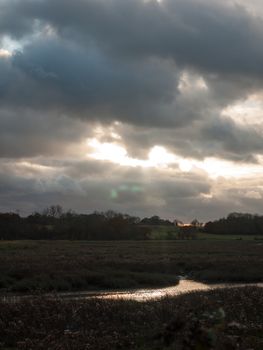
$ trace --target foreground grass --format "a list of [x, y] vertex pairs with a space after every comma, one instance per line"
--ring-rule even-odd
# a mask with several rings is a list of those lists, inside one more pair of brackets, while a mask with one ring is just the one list
[[259, 241], [196, 241], [123, 241], [119, 242], [63, 241], [24, 241], [0, 242], [0, 292], [30, 292], [35, 290], [50, 291], [54, 290], [60, 291], [133, 288], [175, 285], [178, 280], [178, 275], [186, 275], [195, 280], [210, 282], [258, 282], [263, 281], [263, 243]]
[[11, 303], [0, 301], [0, 349], [32, 349], [37, 350], [56, 349], [97, 350], [138, 349], [142, 350], [159, 349], [212, 349], [216, 350], [233, 349], [251, 349], [258, 350], [263, 348], [263, 296], [261, 288], [244, 287], [246, 288], [215, 290], [208, 292], [199, 292], [172, 298], [164, 298], [158, 301], [141, 302], [118, 300], [98, 300], [68, 301], [55, 298], [51, 299], [39, 298]]

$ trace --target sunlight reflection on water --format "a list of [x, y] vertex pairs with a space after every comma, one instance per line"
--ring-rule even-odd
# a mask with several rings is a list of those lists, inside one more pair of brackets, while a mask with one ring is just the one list
[[[228, 283], [214, 284], [210, 285], [203, 283], [185, 279], [181, 279], [178, 285], [169, 287], [162, 288], [140, 289], [132, 289], [119, 291], [91, 291], [69, 292], [64, 292], [48, 294], [43, 295], [46, 297], [53, 299], [57, 297], [66, 300], [76, 300], [99, 299], [110, 299], [114, 300], [118, 299], [142, 301], [156, 300], [165, 297], [172, 297], [193, 292], [215, 290], [213, 289], [232, 288], [250, 286], [263, 287], [263, 283]], [[37, 295], [14, 295], [12, 296], [2, 296], [1, 299], [5, 301], [17, 302], [23, 299], [25, 299], [37, 297]]]
[[196, 291], [206, 291], [214, 289], [225, 288], [229, 288], [249, 286], [254, 286], [263, 287], [263, 283], [245, 283], [241, 284], [233, 283], [216, 284], [210, 285], [202, 283], [189, 280], [180, 280], [179, 285], [164, 288], [144, 289], [133, 290], [117, 291], [92, 292], [74, 293], [64, 293], [60, 294], [63, 298], [70, 299], [88, 299], [92, 298], [107, 299], [120, 299], [142, 301], [159, 299], [166, 296], [176, 296]]
[[161, 298], [165, 296], [174, 296], [189, 292], [196, 291], [207, 290], [211, 288], [210, 286], [205, 284], [188, 280], [181, 280], [178, 285], [170, 287], [154, 289], [141, 289], [133, 291], [125, 291], [95, 296], [93, 297], [97, 297], [105, 299], [120, 299], [118, 298], [126, 299], [130, 299], [140, 301], [148, 300], [153, 299], [157, 299]]

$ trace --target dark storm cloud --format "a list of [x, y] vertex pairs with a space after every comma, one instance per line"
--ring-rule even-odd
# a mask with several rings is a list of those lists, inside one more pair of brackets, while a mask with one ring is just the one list
[[[0, 36], [9, 35], [16, 39], [20, 39], [27, 34], [31, 34], [33, 30], [33, 25], [31, 17], [22, 13], [21, 9], [21, 1], [13, 0], [0, 0]], [[17, 10], [19, 6], [20, 10]]]
[[[114, 119], [123, 120], [132, 124], [150, 126], [150, 128], [135, 128], [132, 132], [125, 126], [122, 134], [132, 154], [136, 154], [136, 149], [141, 147], [145, 156], [153, 144], [162, 144], [185, 156], [203, 158], [207, 156], [216, 156], [239, 160], [253, 160], [252, 152], [262, 152], [262, 133], [254, 131], [252, 127], [240, 127], [228, 119], [220, 118], [220, 108], [239, 96], [230, 82], [221, 82], [217, 80], [215, 84], [203, 91], [194, 87], [180, 93], [176, 91], [175, 83], [179, 79], [174, 72], [170, 74], [171, 65], [155, 60], [141, 63], [123, 63], [115, 59], [106, 59], [95, 50], [87, 51], [72, 44], [68, 46], [55, 41], [42, 41], [26, 48], [24, 53], [15, 54], [11, 62], [6, 59], [1, 59], [3, 78], [0, 87], [0, 97], [5, 110], [0, 112], [0, 122], [3, 135], [0, 142], [2, 154], [6, 156], [44, 154], [57, 151], [65, 146], [65, 142], [73, 138], [88, 136], [88, 124], [86, 128], [77, 121], [75, 127], [73, 120], [63, 117], [64, 114], [74, 118], [92, 121], [99, 120], [109, 122]], [[238, 90], [243, 95], [247, 93], [241, 80]], [[248, 90], [254, 89], [252, 82]], [[166, 126], [181, 127], [167, 129]], [[163, 129], [153, 129], [154, 125]], [[175, 91], [177, 100], [173, 100]], [[74, 48], [79, 50], [77, 56]], [[64, 143], [58, 142], [62, 137]], [[8, 110], [12, 103], [12, 111]]]
[[[263, 25], [261, 20], [254, 18], [240, 6], [214, 2], [166, 0], [159, 4], [154, 1], [130, 0], [124, 2], [119, 0], [108, 1], [104, 0], [73, 1], [57, 0], [17, 1], [2, 1], [1, 5], [3, 18], [13, 12], [11, 23], [23, 23], [31, 20], [33, 37], [27, 37], [28, 30], [21, 30], [28, 42], [23, 48], [22, 52], [17, 53], [9, 60], [2, 60], [0, 68], [3, 78], [0, 94], [2, 104], [24, 106], [47, 111], [54, 109], [65, 112], [73, 116], [102, 121], [120, 120], [135, 124], [165, 126], [177, 126], [186, 125], [197, 119], [202, 119], [220, 108], [258, 88], [260, 83], [252, 83], [250, 78], [242, 79], [238, 76], [261, 75], [263, 52], [260, 44], [263, 32]], [[182, 72], [185, 67], [200, 71], [207, 81], [210, 95], [206, 97], [185, 96], [177, 89]], [[16, 24], [8, 26], [3, 21], [3, 34], [17, 35]]]
[[[185, 219], [218, 217], [234, 210], [245, 210], [250, 204], [252, 208], [262, 208], [256, 188], [260, 182], [252, 184], [247, 180], [237, 188], [235, 183], [227, 184], [209, 178], [205, 172], [193, 170], [190, 174], [182, 173], [177, 164], [167, 169], [147, 169], [123, 167], [109, 162], [91, 160], [84, 156], [90, 150], [85, 142], [87, 138], [97, 137], [102, 142], [118, 142], [127, 149], [129, 155], [147, 159], [149, 150], [155, 145], [162, 145], [179, 156], [199, 159], [214, 157], [243, 162], [256, 162], [263, 149], [262, 125], [240, 125], [223, 112], [227, 107], [245, 100], [248, 95], [262, 91], [263, 57], [263, 21], [232, 1], [184, 0], [143, 1], [135, 0], [0, 0], [0, 42], [6, 50], [9, 43], [20, 48], [9, 57], [5, 51], [0, 51], [0, 183], [0, 210], [23, 207], [26, 213], [57, 202], [80, 211], [115, 209], [141, 215], [160, 215]], [[115, 120], [122, 122], [113, 130], [123, 138], [118, 141], [109, 132], [99, 137], [94, 130], [98, 122], [105, 130], [112, 127]]]
[[25, 47], [22, 53], [16, 53], [10, 60], [2, 59], [0, 69], [3, 74], [2, 89], [0, 89], [0, 97], [3, 105], [9, 106], [28, 107], [48, 111], [56, 109], [69, 114], [91, 120], [111, 120], [120, 119], [132, 122], [136, 121], [145, 124], [154, 123], [159, 125], [163, 122], [169, 124], [176, 124], [172, 103], [176, 93], [178, 78], [176, 71], [172, 71], [169, 63], [153, 59], [137, 62], [124, 62], [116, 58], [105, 57], [94, 48], [86, 49], [71, 43], [60, 42], [54, 39], [39, 41]]
[[[2, 18], [9, 18], [9, 22], [3, 21], [2, 32], [17, 35], [20, 26], [21, 35], [27, 32], [27, 27], [24, 23], [29, 19], [51, 24], [62, 37], [81, 41], [85, 46], [95, 42], [102, 47], [125, 55], [153, 55], [173, 58], [183, 66], [188, 65], [207, 70], [225, 73], [252, 74], [262, 74], [262, 64], [263, 52], [261, 41], [263, 32], [261, 19], [251, 16], [244, 8], [231, 1], [224, 2], [199, 0], [165, 0], [160, 4], [155, 1], [129, 0], [125, 1], [119, 0], [110, 1], [106, 0], [77, 0], [73, 2], [69, 0], [50, 0], [40, 1], [24, 0], [22, 1], [3, 1], [2, 6]], [[7, 15], [11, 12], [13, 15], [12, 19]], [[34, 22], [32, 22], [32, 31], [34, 31]]]
[[255, 126], [251, 125], [238, 124], [228, 117], [223, 117], [216, 111], [214, 115], [208, 114], [204, 120], [194, 122], [181, 128], [149, 128], [134, 126], [120, 126], [116, 131], [120, 133], [125, 141], [128, 152], [134, 157], [143, 158], [147, 158], [149, 152], [153, 145], [160, 145], [166, 147], [168, 151], [187, 158], [193, 158], [201, 160], [207, 157], [215, 157], [240, 162], [257, 162], [256, 155], [263, 153], [263, 128], [259, 125]]
[[219, 118], [206, 125], [202, 131], [205, 140], [204, 144], [210, 145], [212, 144], [214, 148], [218, 148], [218, 155], [224, 154], [225, 158], [231, 158], [234, 160], [240, 160], [238, 159], [249, 161], [253, 160], [253, 155], [262, 153], [263, 149], [263, 130], [252, 126], [240, 126], [234, 123], [232, 119], [226, 118]]

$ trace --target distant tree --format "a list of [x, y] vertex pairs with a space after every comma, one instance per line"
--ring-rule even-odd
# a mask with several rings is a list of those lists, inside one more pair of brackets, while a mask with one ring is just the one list
[[28, 216], [27, 219], [28, 222], [37, 223], [43, 222], [43, 215], [37, 212], [34, 212]]
[[195, 219], [191, 221], [191, 225], [198, 228], [202, 227], [202, 223], [200, 222], [196, 219]]
[[252, 235], [259, 235], [263, 234], [263, 216], [255, 215], [247, 213], [242, 213], [234, 212], [229, 214], [226, 218], [221, 218], [221, 219], [206, 223], [203, 229], [206, 232], [214, 234], [236, 234], [243, 235], [241, 234]]
[[168, 220], [161, 219], [159, 216], [155, 215], [149, 218], [143, 218], [140, 223], [144, 225], [152, 225], [161, 226], [159, 225], [168, 226], [173, 225], [173, 223]]
[[61, 218], [62, 214], [63, 214], [63, 210], [62, 206], [58, 205], [51, 205], [51, 206], [44, 209], [42, 215], [53, 218]]
[[20, 215], [16, 213], [10, 212], [6, 213], [0, 213], [0, 221], [3, 222], [13, 222], [17, 221], [16, 222], [20, 219]]

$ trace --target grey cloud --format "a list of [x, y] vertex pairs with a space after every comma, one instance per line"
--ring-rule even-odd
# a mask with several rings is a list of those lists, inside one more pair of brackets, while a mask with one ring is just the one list
[[215, 72], [258, 75], [262, 73], [262, 64], [263, 52], [261, 43], [263, 31], [262, 20], [253, 16], [240, 5], [235, 4], [231, 1], [226, 2], [198, 0], [165, 0], [160, 4], [154, 1], [129, 0], [124, 2], [121, 0], [105, 1], [90, 0], [86, 1], [80, 0], [75, 1], [55, 0], [37, 1], [27, 0], [26, 1], [4, 2], [3, 13], [12, 11], [16, 13], [12, 22], [12, 28], [15, 27], [14, 21], [18, 18], [18, 23], [23, 23], [22, 19], [36, 19], [50, 24], [58, 30], [59, 35], [74, 40], [79, 40], [86, 45], [96, 42], [103, 48], [108, 49], [123, 55], [153, 55], [174, 58], [177, 63]]
[[[263, 21], [232, 1], [178, 0], [164, 0], [160, 5], [155, 1], [129, 0], [0, 0], [0, 40], [7, 37], [18, 41], [23, 50], [5, 58], [0, 57], [0, 157], [5, 158], [0, 164], [0, 197], [3, 208], [23, 207], [27, 211], [60, 202], [65, 206], [81, 211], [114, 209], [138, 214], [156, 214], [173, 217], [207, 219], [213, 216], [223, 215], [230, 211], [263, 206], [257, 198], [250, 198], [254, 191], [252, 186], [249, 193], [238, 190], [226, 190], [203, 174], [181, 174], [176, 167], [165, 170], [144, 169], [131, 169], [106, 162], [84, 161], [85, 149], [80, 144], [93, 135], [94, 126], [98, 122], [107, 128], [115, 120], [121, 121], [118, 131], [130, 155], [146, 158], [151, 146], [162, 145], [180, 156], [202, 159], [210, 156], [244, 162], [255, 162], [257, 153], [263, 153], [262, 127], [240, 126], [222, 115], [222, 109], [262, 89], [263, 57]], [[50, 166], [53, 170], [48, 176], [38, 170], [22, 168], [14, 164], [22, 159], [37, 164]], [[185, 90], [180, 87], [185, 71], [189, 74], [189, 86]], [[195, 84], [201, 75], [207, 85], [201, 90]], [[213, 199], [205, 196], [218, 189]], [[113, 140], [109, 134], [100, 140]], [[241, 187], [250, 187], [246, 181]]]
[[210, 122], [202, 131], [205, 140], [202, 146], [208, 145], [211, 153], [213, 152], [213, 149], [217, 149], [217, 155], [227, 158], [231, 158], [234, 160], [255, 161], [254, 155], [263, 153], [263, 131], [253, 126], [244, 126], [238, 125], [229, 118], [219, 118]]
[[201, 160], [207, 157], [211, 157], [224, 159], [246, 163], [253, 163], [257, 162], [257, 155], [263, 153], [263, 131], [261, 126], [245, 125], [235, 123], [230, 117], [222, 117], [216, 110], [214, 114], [207, 114], [206, 119], [194, 121], [183, 127], [179, 128], [149, 128], [127, 125], [120, 125], [116, 132], [120, 134], [124, 140], [129, 154], [135, 157], [146, 159], [148, 158], [148, 154], [153, 145], [157, 145], [166, 147], [168, 151], [186, 158], [192, 158]]
[[171, 71], [171, 65], [167, 62], [151, 59], [145, 61], [127, 62], [104, 56], [95, 49], [85, 49], [70, 43], [61, 43], [55, 40], [38, 42], [25, 47], [23, 53], [16, 53], [10, 62], [3, 60], [0, 69], [5, 72], [8, 67], [9, 73], [5, 79], [0, 97], [3, 105], [16, 105], [20, 107], [29, 106], [34, 109], [47, 111], [54, 109], [91, 120], [110, 120], [121, 119], [133, 122], [137, 120], [148, 125], [150, 121], [159, 125], [163, 122], [170, 124], [176, 123], [176, 118], [174, 118], [173, 101], [177, 93], [178, 73]]
[[[128, 62], [104, 56], [95, 49], [87, 50], [68, 42], [59, 43], [56, 39], [48, 42], [42, 41], [25, 47], [25, 51], [14, 56], [11, 62], [5, 59], [0, 60], [2, 64], [3, 79], [0, 88], [0, 98], [7, 111], [11, 104], [13, 110], [8, 112], [8, 121], [3, 115], [5, 134], [2, 139], [2, 152], [9, 156], [15, 146], [23, 154], [28, 149], [34, 150], [28, 145], [37, 138], [40, 140], [38, 149], [54, 150], [56, 143], [59, 147], [59, 142], [45, 142], [48, 125], [52, 135], [56, 129], [60, 134], [74, 128], [74, 122], [69, 120], [54, 120], [59, 116], [64, 114], [90, 121], [98, 120], [109, 123], [113, 120], [121, 120], [127, 123], [147, 126], [151, 129], [136, 128], [130, 136], [129, 129], [123, 133], [125, 142], [129, 143], [129, 149], [133, 155], [140, 144], [144, 147], [143, 152], [147, 152], [153, 144], [163, 144], [184, 155], [202, 158], [206, 156], [217, 156], [240, 160], [254, 160], [251, 154], [255, 151], [262, 152], [262, 135], [248, 127], [243, 129], [233, 124], [229, 127], [229, 120], [220, 118], [220, 110], [235, 100], [252, 92], [259, 86], [257, 82], [242, 78], [231, 80], [218, 79], [209, 75], [204, 76], [209, 88], [202, 90], [192, 87], [187, 91], [179, 91], [177, 86], [182, 76], [182, 72], [170, 72], [173, 68], [169, 62], [154, 60]], [[36, 128], [35, 137], [32, 127], [26, 122], [29, 138], [16, 143], [12, 147], [12, 134], [15, 138], [18, 132], [15, 122], [23, 130], [23, 126], [18, 119], [11, 116], [17, 113], [24, 115]], [[40, 122], [44, 127], [41, 133], [38, 114], [43, 115]], [[194, 80], [198, 75], [190, 71]], [[81, 135], [80, 127], [76, 127]], [[13, 129], [10, 137], [9, 129]]]
[[58, 155], [69, 154], [73, 152], [74, 148], [78, 148], [80, 143], [89, 135], [90, 131], [89, 127], [80, 121], [71, 119], [60, 113], [52, 113], [48, 114], [20, 108], [14, 108], [13, 110], [5, 109], [0, 109], [0, 157], [10, 158], [11, 157], [15, 158], [20, 157], [24, 158], [29, 157], [34, 157], [42, 155]]
[[[120, 120], [135, 124], [151, 126], [185, 126], [199, 119], [205, 120], [233, 101], [260, 87], [260, 81], [252, 83], [252, 79], [242, 77], [250, 74], [260, 76], [262, 52], [260, 42], [263, 32], [263, 26], [260, 20], [254, 18], [240, 6], [201, 1], [178, 1], [164, 0], [161, 5], [153, 1], [130, 0], [125, 2], [118, 0], [110, 1], [78, 0], [74, 2], [61, 0], [46, 1], [18, 1], [2, 2], [2, 10], [8, 13], [13, 10], [15, 19], [18, 14], [23, 18], [37, 19], [41, 23], [51, 25], [57, 31], [55, 35], [42, 34], [30, 39], [30, 43], [24, 46], [23, 51], [14, 55], [11, 61], [2, 60], [0, 68], [3, 78], [0, 88], [0, 97], [3, 105], [27, 107], [48, 112], [53, 109], [89, 120], [111, 121]], [[198, 94], [184, 95], [177, 89], [182, 72], [181, 68], [190, 66], [203, 74], [207, 82], [209, 91], [206, 96]], [[244, 40], [247, 36], [252, 40]], [[174, 58], [176, 64], [169, 59]]]
[[[188, 221], [196, 217], [204, 221], [226, 215], [233, 210], [240, 211], [250, 211], [259, 212], [263, 210], [261, 198], [251, 198], [251, 193], [257, 191], [262, 194], [260, 187], [263, 182], [244, 178], [240, 183], [222, 179], [214, 180], [208, 179], [206, 175], [193, 173], [183, 174], [175, 170], [172, 176], [163, 169], [152, 169], [146, 178], [143, 169], [137, 168], [133, 169], [105, 163], [102, 173], [93, 161], [87, 161], [86, 168], [80, 163], [72, 162], [71, 168], [75, 168], [77, 174], [82, 172], [82, 176], [74, 175], [70, 168], [70, 163], [68, 159], [66, 168], [64, 163], [53, 175], [48, 177], [39, 174], [38, 178], [21, 173], [12, 174], [10, 169], [1, 166], [0, 181], [0, 210], [6, 210], [21, 209], [22, 214], [27, 214], [35, 210], [39, 210], [53, 203], [61, 203], [66, 208], [71, 208], [81, 212], [90, 212], [94, 210], [103, 210], [112, 209], [141, 216], [155, 214], [170, 218], [177, 218]], [[16, 166], [14, 161], [10, 166]]]
[[[72, 209], [77, 209], [81, 207], [82, 211], [105, 210], [110, 208], [116, 210], [134, 213], [137, 215], [144, 213], [157, 213], [167, 209], [166, 201], [176, 201], [180, 202], [191, 198], [199, 197], [200, 193], [209, 193], [211, 187], [207, 182], [207, 178], [192, 174], [193, 175], [183, 176], [178, 174], [172, 178], [163, 171], [152, 169], [150, 178], [145, 178], [143, 169], [138, 168], [132, 169], [110, 164], [104, 164], [104, 171], [101, 173], [98, 168], [94, 177], [94, 162], [87, 161], [86, 167], [83, 171], [83, 164], [72, 163], [72, 167], [82, 172], [82, 176], [74, 176], [70, 169], [69, 160], [67, 169], [63, 164], [61, 169], [58, 168], [53, 174], [48, 176], [44, 174], [39, 173], [37, 177], [31, 174], [25, 173], [22, 168], [19, 173], [16, 169], [16, 162], [11, 160], [7, 167], [1, 167], [0, 180], [1, 185], [0, 190], [0, 197], [2, 205], [8, 208], [12, 203], [16, 203], [16, 208], [20, 208], [21, 203], [25, 204], [25, 208], [31, 208], [33, 202], [36, 207], [43, 207], [43, 201], [48, 205], [56, 198], [56, 203], [59, 202], [66, 206], [71, 202], [77, 206]], [[27, 204], [24, 203], [27, 197]], [[104, 173], [107, 171], [108, 175]]]
[[17, 11], [19, 6], [21, 11], [22, 10], [21, 6], [21, 2], [16, 0], [0, 0], [0, 36], [9, 35], [16, 39], [20, 39], [27, 34], [31, 34], [33, 30], [32, 19], [30, 16]]
[[[115, 164], [110, 163], [106, 163], [102, 161], [92, 160], [83, 160], [82, 161], [78, 160], [75, 161], [65, 160], [59, 163], [70, 177], [80, 180], [92, 180], [98, 176], [102, 179], [104, 178], [108, 178], [110, 174], [112, 175], [120, 170], [120, 166], [116, 166]], [[56, 166], [57, 162], [55, 160], [54, 165]]]

